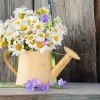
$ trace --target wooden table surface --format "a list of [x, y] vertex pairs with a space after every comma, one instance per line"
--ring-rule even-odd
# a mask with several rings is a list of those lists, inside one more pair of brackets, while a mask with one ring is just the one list
[[2, 87], [2, 85], [0, 85], [0, 100], [100, 100], [100, 84], [94, 83], [69, 83], [66, 88], [67, 89], [50, 89], [47, 93], [43, 93], [39, 91], [30, 92], [26, 92], [24, 89], [19, 87], [19, 88], [11, 86], [10, 88], [10, 86], [6, 86], [6, 85]]

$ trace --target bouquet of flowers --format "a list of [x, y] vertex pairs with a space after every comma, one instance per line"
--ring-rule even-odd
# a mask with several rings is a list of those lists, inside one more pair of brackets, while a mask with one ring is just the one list
[[23, 7], [19, 8], [16, 8], [14, 12], [13, 11], [14, 16], [4, 22], [0, 21], [0, 48], [7, 46], [10, 53], [11, 51], [12, 55], [14, 55], [18, 56], [19, 54], [23, 53], [28, 50], [31, 50], [36, 51], [42, 53], [49, 52], [56, 48], [57, 45], [61, 45], [61, 43], [63, 39], [63, 35], [66, 34], [67, 34], [67, 30], [65, 26], [63, 26], [61, 19], [58, 17], [57, 17], [53, 19], [51, 17], [49, 9], [45, 8], [46, 7], [40, 8], [38, 9], [33, 12], [33, 10], [28, 10], [27, 8]]

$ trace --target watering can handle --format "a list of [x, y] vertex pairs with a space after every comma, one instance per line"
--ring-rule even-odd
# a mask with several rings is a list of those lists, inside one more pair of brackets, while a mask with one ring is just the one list
[[16, 75], [17, 75], [17, 71], [16, 70], [9, 62], [7, 58], [7, 55], [10, 53], [8, 52], [10, 51], [6, 50], [3, 55], [3, 58], [9, 69]]

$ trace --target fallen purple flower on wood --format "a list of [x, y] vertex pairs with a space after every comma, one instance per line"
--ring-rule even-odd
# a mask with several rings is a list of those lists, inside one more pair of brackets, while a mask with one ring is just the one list
[[61, 78], [62, 79], [58, 80], [58, 85], [62, 87], [63, 87], [67, 85], [67, 81], [65, 81]]
[[64, 81], [61, 77], [60, 81], [59, 79], [57, 83], [53, 82], [55, 81], [52, 81], [48, 84], [41, 83], [40, 81], [36, 79], [28, 80], [24, 85], [25, 90], [28, 91], [34, 91], [35, 87], [37, 87], [39, 91], [46, 92], [51, 88], [49, 87], [53, 88], [60, 89], [66, 86], [67, 85], [67, 81]]
[[35, 85], [36, 86], [40, 84], [40, 81], [36, 79], [32, 79], [32, 80]]
[[40, 84], [42, 85], [38, 85], [38, 90], [41, 91], [45, 92], [49, 90], [49, 85], [45, 84]]
[[33, 80], [28, 80], [24, 85], [25, 90], [28, 91], [34, 91], [34, 88], [36, 84]]

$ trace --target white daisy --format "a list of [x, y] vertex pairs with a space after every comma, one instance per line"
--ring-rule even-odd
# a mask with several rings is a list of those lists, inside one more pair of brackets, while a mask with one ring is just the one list
[[14, 24], [17, 25], [15, 24], [20, 25], [18, 24], [22, 23], [22, 20], [20, 19], [15, 19]]
[[30, 24], [29, 26], [27, 22], [22, 22], [22, 23], [16, 26], [16, 28], [19, 30], [17, 31], [21, 31], [19, 32], [23, 34], [28, 34], [28, 33], [31, 29], [30, 28]]
[[43, 10], [45, 14], [49, 14], [49, 12], [50, 12], [48, 8], [44, 7], [40, 8]]
[[49, 40], [51, 40], [52, 32], [48, 30], [47, 30], [44, 35], [45, 35], [45, 37]]
[[52, 41], [47, 41], [46, 45], [47, 43], [47, 50], [49, 51], [53, 51], [51, 50], [55, 49], [55, 45], [56, 44], [52, 43]]
[[52, 33], [53, 32], [57, 34], [58, 33], [62, 30], [61, 29], [58, 25], [51, 28]]
[[63, 38], [61, 38], [63, 37], [57, 34], [53, 34], [52, 37], [52, 42], [56, 45], [61, 45], [61, 42]]
[[46, 49], [46, 47], [43, 42], [36, 42], [35, 46], [35, 50], [41, 53], [44, 53]]
[[43, 42], [39, 42], [37, 41], [35, 45], [37, 51], [37, 49], [39, 49], [43, 48], [44, 44], [43, 46]]
[[28, 16], [33, 16], [34, 12], [33, 14], [33, 10], [26, 10], [27, 17]]
[[20, 32], [19, 31], [15, 31], [13, 34], [13, 37], [19, 36], [20, 34]]
[[35, 39], [32, 33], [31, 35], [27, 36], [26, 40], [25, 38], [25, 43], [29, 45], [28, 46], [32, 49], [34, 48], [35, 40]]
[[45, 53], [50, 52], [49, 48], [47, 46], [43, 46], [45, 47], [38, 49], [38, 52], [43, 53]]
[[40, 32], [44, 31], [44, 23], [40, 22], [38, 22], [34, 24], [34, 28], [36, 31], [36, 33], [42, 33]]
[[44, 33], [37, 33], [35, 36], [36, 41], [37, 41], [41, 42], [45, 40], [45, 36]]
[[61, 24], [63, 23], [60, 23], [56, 25], [56, 28], [60, 29], [58, 31], [59, 34], [63, 35], [67, 34], [67, 28], [63, 25]]
[[12, 54], [17, 56], [25, 52], [24, 45], [18, 41], [14, 41], [14, 44], [9, 46], [9, 48], [8, 46], [9, 51], [13, 52], [14, 53]]
[[41, 42], [45, 40], [45, 38], [41, 37], [37, 37], [36, 40], [37, 41]]
[[28, 22], [28, 24], [33, 24], [39, 22], [39, 20], [38, 16], [27, 16], [24, 20]]
[[12, 13], [14, 13], [14, 17], [17, 18], [23, 19], [25, 17], [27, 8], [22, 6], [23, 7], [17, 8], [16, 8], [14, 12]]
[[48, 11], [50, 10], [45, 7], [44, 7], [37, 9], [35, 12], [35, 13], [40, 15], [43, 14], [49, 14], [50, 11]]
[[61, 34], [65, 35], [66, 34], [67, 36], [68, 33], [67, 28], [63, 25], [61, 23]]

